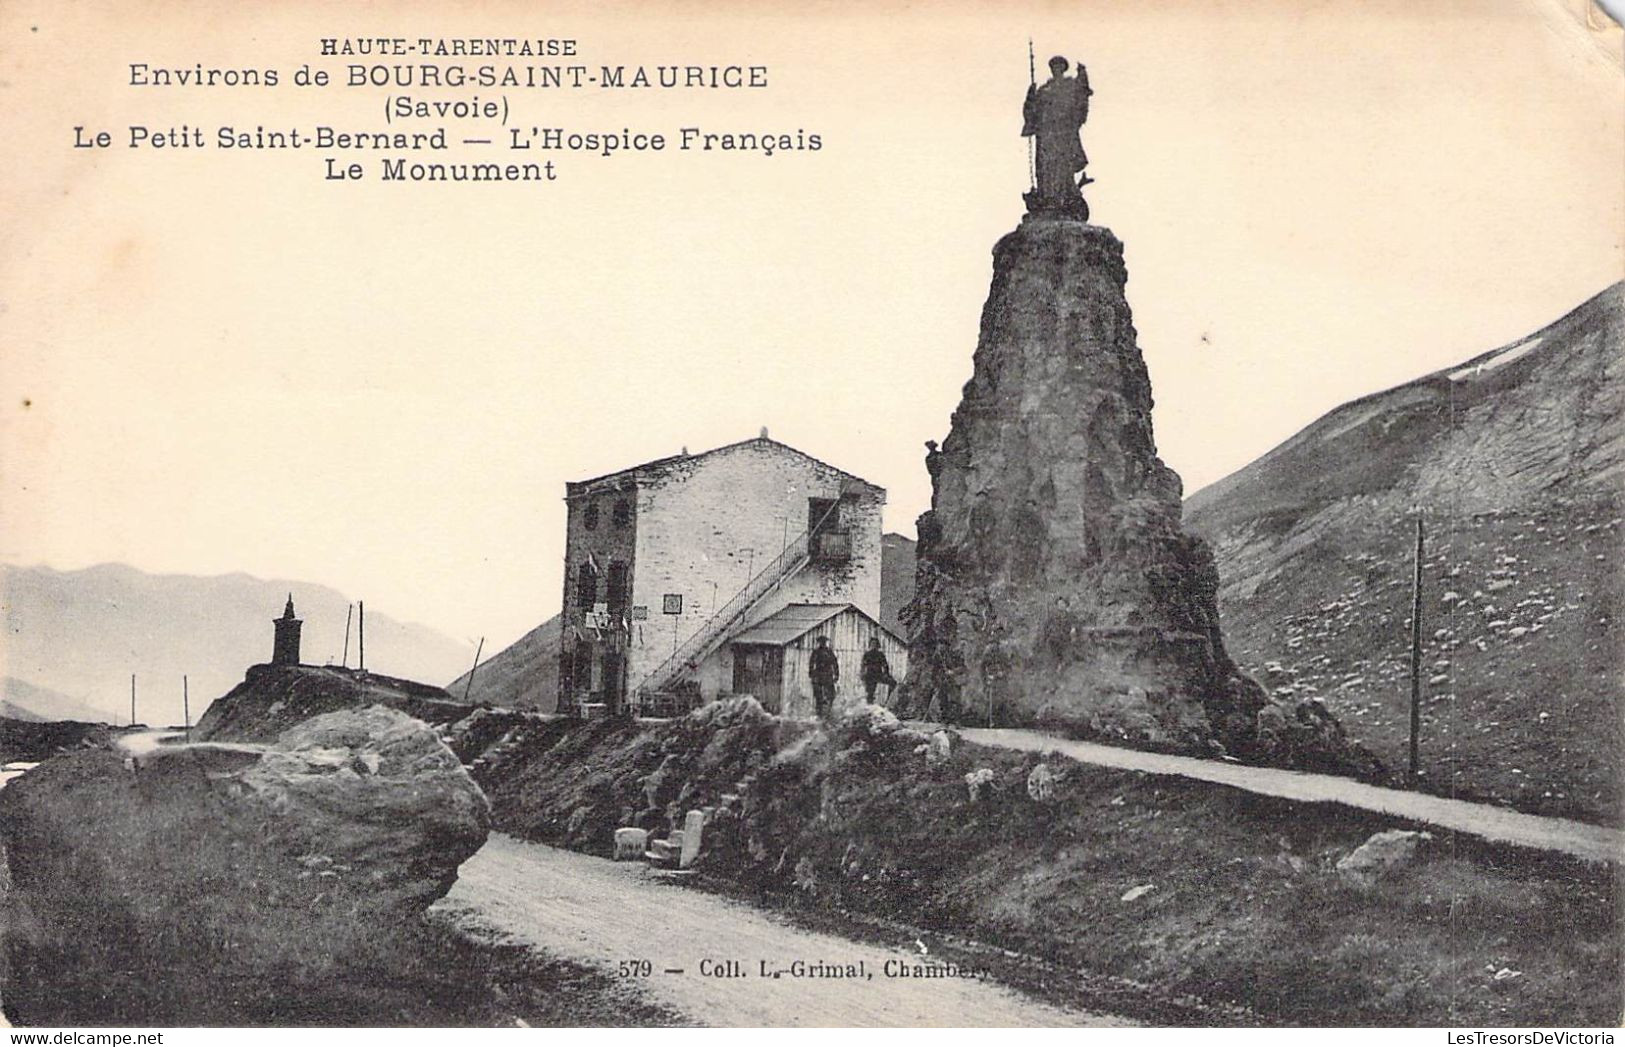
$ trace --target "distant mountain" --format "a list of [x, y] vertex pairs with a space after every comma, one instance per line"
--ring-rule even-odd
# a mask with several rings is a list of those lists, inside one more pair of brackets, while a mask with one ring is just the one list
[[[0, 619], [5, 629], [0, 656], [7, 679], [54, 692], [94, 709], [98, 720], [129, 722], [130, 673], [137, 676], [137, 718], [148, 723], [180, 723], [182, 716], [182, 674], [189, 676], [192, 718], [195, 722], [208, 703], [242, 681], [246, 666], [270, 660], [273, 619], [279, 616], [290, 591], [303, 622], [302, 661], [312, 664], [341, 660], [349, 598], [331, 589], [308, 583], [258, 579], [242, 574], [208, 577], [148, 574], [121, 564], [65, 572], [43, 567], [0, 566]], [[369, 601], [366, 632], [367, 668], [395, 676], [432, 682], [446, 679], [472, 658], [470, 646], [428, 628], [389, 617]], [[357, 639], [352, 632], [348, 663], [356, 665]]]
[[0, 678], [0, 716], [34, 722], [45, 722], [67, 720], [86, 722], [105, 722], [109, 719], [107, 713], [69, 696], [10, 677]]
[[915, 541], [894, 533], [883, 534], [881, 578], [881, 601], [880, 618], [883, 625], [906, 642], [908, 634], [900, 619], [900, 613], [903, 607], [912, 600], [914, 593], [916, 562]]
[[1193, 495], [1186, 503], [1186, 524], [1213, 544], [1222, 581], [1219, 597], [1228, 648], [1272, 689], [1320, 694], [1351, 732], [1400, 769], [1406, 764], [1409, 721], [1409, 634], [1412, 558], [1418, 512], [1425, 526], [1424, 582], [1425, 694], [1421, 764], [1435, 787], [1501, 799], [1524, 808], [1614, 820], [1619, 817], [1621, 743], [1620, 490], [1625, 474], [1625, 287], [1616, 284], [1541, 331], [1452, 367], [1339, 407], [1245, 468]]
[[523, 636], [512, 645], [482, 662], [474, 673], [474, 682], [470, 690], [467, 671], [445, 688], [455, 699], [462, 700], [466, 692], [470, 700], [508, 708], [533, 709], [549, 712], [555, 711], [558, 694], [558, 674], [560, 643], [560, 618], [555, 615]]
[[[560, 642], [560, 618], [554, 616], [479, 665], [468, 698], [507, 708], [526, 708], [552, 712], [556, 707]], [[914, 542], [901, 535], [884, 534], [882, 550], [882, 571], [881, 622], [905, 639], [907, 635], [898, 620], [898, 611], [912, 598], [914, 575]], [[462, 699], [469, 680], [466, 672], [446, 686], [453, 698]]]

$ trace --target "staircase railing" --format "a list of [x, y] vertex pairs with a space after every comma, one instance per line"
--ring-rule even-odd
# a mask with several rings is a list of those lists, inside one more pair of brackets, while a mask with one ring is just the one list
[[811, 560], [812, 538], [837, 511], [838, 503], [831, 506], [815, 525], [797, 537], [772, 561], [752, 578], [710, 618], [676, 648], [673, 654], [658, 665], [633, 688], [635, 696], [665, 689], [684, 673], [695, 669], [716, 640], [736, 625], [768, 594], [807, 564]]

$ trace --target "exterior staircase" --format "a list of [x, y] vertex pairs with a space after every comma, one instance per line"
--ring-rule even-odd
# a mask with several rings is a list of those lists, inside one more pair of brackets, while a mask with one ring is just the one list
[[647, 695], [668, 689], [686, 675], [692, 673], [719, 642], [737, 628], [760, 602], [808, 564], [813, 557], [813, 536], [824, 537], [821, 533], [825, 523], [837, 512], [837, 505], [833, 505], [814, 526], [797, 537], [772, 561], [751, 579], [705, 623], [678, 646], [671, 656], [657, 666], [633, 688], [633, 697], [640, 702]]

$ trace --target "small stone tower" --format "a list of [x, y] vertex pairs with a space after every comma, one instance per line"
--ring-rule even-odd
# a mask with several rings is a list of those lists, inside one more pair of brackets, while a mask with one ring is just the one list
[[273, 620], [274, 630], [274, 648], [271, 663], [278, 665], [297, 665], [300, 661], [300, 638], [302, 621], [296, 617], [290, 592], [282, 618]]

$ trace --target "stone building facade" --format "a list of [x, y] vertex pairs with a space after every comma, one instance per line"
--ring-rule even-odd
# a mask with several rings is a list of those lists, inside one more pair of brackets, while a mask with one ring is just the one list
[[880, 614], [883, 489], [764, 435], [696, 455], [682, 454], [566, 486], [567, 520], [560, 667], [560, 711], [570, 711], [582, 700], [618, 709], [629, 695], [696, 687], [706, 701], [732, 689], [727, 638], [791, 604], [851, 604], [873, 619]]

